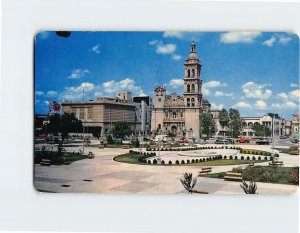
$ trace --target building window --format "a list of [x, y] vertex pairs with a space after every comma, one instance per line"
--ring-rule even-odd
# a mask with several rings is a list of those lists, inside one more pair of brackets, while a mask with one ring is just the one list
[[193, 68], [192, 70], [192, 78], [194, 78], [195, 74], [195, 70]]
[[193, 97], [191, 100], [191, 104], [194, 108], [195, 104], [195, 99]]
[[93, 109], [92, 108], [88, 108], [88, 119], [92, 119], [93, 118], [92, 113], [93, 113]]
[[161, 124], [158, 124], [158, 129], [161, 129]]
[[79, 118], [80, 120], [84, 120], [84, 108], [81, 108], [80, 111]]
[[190, 98], [187, 98], [187, 105], [189, 108], [190, 104]]
[[192, 93], [196, 92], [195, 91], [195, 85], [193, 83], [191, 86]]
[[188, 68], [188, 77], [190, 77], [190, 70]]
[[187, 91], [189, 94], [190, 90], [190, 84], [187, 84]]

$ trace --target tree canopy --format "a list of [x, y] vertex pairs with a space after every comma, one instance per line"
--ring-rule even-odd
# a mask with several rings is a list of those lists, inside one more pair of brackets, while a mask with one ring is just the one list
[[242, 119], [241, 119], [239, 111], [236, 109], [230, 108], [229, 111], [229, 126], [231, 130], [231, 133], [233, 138], [237, 138], [240, 134], [242, 129]]
[[253, 130], [255, 134], [255, 136], [257, 136], [266, 137], [271, 136], [271, 132], [270, 128], [264, 125], [260, 124], [255, 124], [252, 129], [253, 129]]
[[222, 127], [224, 127], [228, 125], [229, 119], [228, 112], [227, 110], [223, 108], [219, 113], [219, 121]]
[[203, 134], [207, 135], [207, 138], [211, 136], [211, 135], [215, 133], [216, 127], [213, 119], [210, 113], [202, 113], [201, 118], [201, 134]]
[[123, 122], [118, 122], [114, 123], [114, 127], [112, 131], [113, 135], [118, 138], [124, 139], [126, 135], [127, 136], [128, 136], [132, 134], [132, 131], [130, 126], [129, 123], [125, 122], [121, 121]]

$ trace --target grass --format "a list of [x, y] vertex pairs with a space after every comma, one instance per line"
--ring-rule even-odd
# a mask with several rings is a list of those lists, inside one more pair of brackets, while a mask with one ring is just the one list
[[79, 153], [72, 153], [66, 152], [59, 156], [57, 152], [49, 151], [43, 151], [45, 152], [39, 151], [35, 151], [34, 156], [34, 162], [37, 164], [39, 164], [42, 159], [49, 159], [52, 166], [53, 165], [63, 165], [65, 160], [64, 158], [65, 158], [72, 162], [86, 158], [87, 157]]
[[[242, 173], [242, 176], [244, 180], [248, 181], [263, 182], [268, 183], [289, 184], [293, 184], [298, 185], [298, 183], [292, 180], [291, 177], [291, 170], [292, 172], [293, 170], [298, 177], [299, 180], [299, 169], [292, 167], [277, 167], [276, 170], [272, 167], [268, 166], [257, 166], [253, 167], [249, 167], [245, 169], [237, 168], [233, 169], [233, 172], [238, 172]], [[225, 172], [220, 172], [222, 173], [217, 173], [204, 175], [204, 177], [216, 178], [220, 178], [223, 179], [225, 175]]]
[[[225, 160], [216, 160], [201, 162], [195, 163], [191, 163], [187, 164], [186, 161], [188, 160], [185, 160], [185, 164], [176, 164], [174, 163], [170, 165], [167, 163], [170, 161], [165, 161], [164, 165], [159, 164], [159, 166], [218, 166], [235, 165], [246, 164], [250, 162], [258, 163], [261, 162], [267, 162], [263, 160], [259, 161], [260, 160], [251, 161], [253, 160], [241, 160], [227, 159]], [[143, 156], [140, 154], [128, 153], [126, 154], [119, 155], [115, 157], [114, 156], [114, 160], [118, 162], [128, 163], [132, 164], [149, 165], [157, 165], [152, 163], [150, 164], [138, 161]], [[178, 161], [181, 163], [181, 160]]]

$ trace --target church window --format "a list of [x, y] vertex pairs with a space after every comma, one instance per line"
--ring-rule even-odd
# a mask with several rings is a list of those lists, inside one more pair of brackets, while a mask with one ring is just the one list
[[193, 68], [192, 70], [192, 78], [194, 78], [195, 74], [195, 70]]
[[190, 70], [188, 68], [188, 77], [190, 77]]
[[193, 98], [192, 97], [191, 102], [192, 106], [195, 106], [195, 99]]
[[176, 114], [177, 113], [173, 112], [173, 118], [176, 118]]
[[189, 94], [190, 90], [190, 84], [187, 84], [187, 91]]
[[195, 91], [195, 85], [193, 83], [191, 86], [192, 93], [196, 92]]
[[187, 98], [187, 106], [190, 107], [190, 98]]

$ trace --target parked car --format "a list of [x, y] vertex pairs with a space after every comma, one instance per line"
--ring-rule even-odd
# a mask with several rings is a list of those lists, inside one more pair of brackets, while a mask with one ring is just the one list
[[289, 137], [285, 135], [282, 135], [281, 134], [280, 139], [287, 139]]
[[256, 143], [258, 145], [269, 145], [270, 143], [268, 140], [264, 139], [260, 140], [257, 140]]
[[227, 140], [220, 140], [218, 139], [213, 143], [218, 144], [228, 144], [231, 143]]
[[250, 139], [249, 138], [245, 138], [241, 137], [238, 141], [240, 143], [250, 143]]

